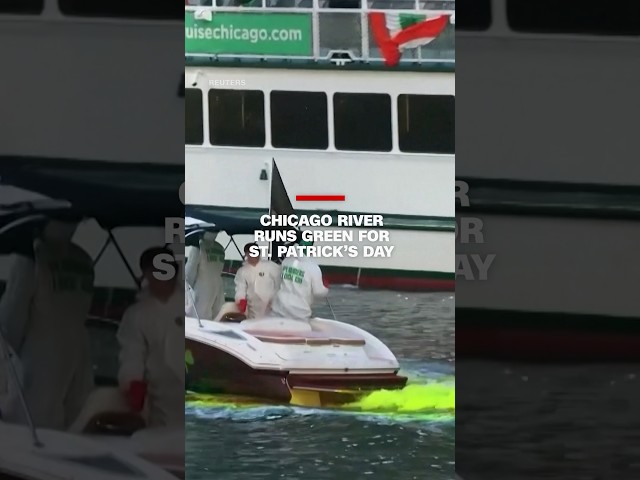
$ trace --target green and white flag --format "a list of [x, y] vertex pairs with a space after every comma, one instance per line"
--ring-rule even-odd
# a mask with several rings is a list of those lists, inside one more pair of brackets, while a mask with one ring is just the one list
[[369, 16], [371, 27], [375, 40], [382, 52], [386, 63], [391, 66], [398, 63], [403, 50], [416, 48], [428, 44], [440, 35], [451, 21], [452, 25], [455, 21], [454, 17], [448, 14], [430, 17], [426, 15], [392, 12], [387, 13], [379, 12], [370, 12]]

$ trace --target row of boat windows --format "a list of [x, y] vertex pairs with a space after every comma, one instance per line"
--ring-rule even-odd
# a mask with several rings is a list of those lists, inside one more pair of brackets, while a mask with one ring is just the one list
[[[237, 6], [279, 8], [313, 8], [315, 0], [185, 0], [185, 5], [190, 6], [209, 6], [216, 5], [220, 7], [233, 7]], [[357, 9], [364, 8], [388, 10], [412, 10], [416, 9], [416, 0], [317, 0], [319, 8], [334, 8]], [[419, 7], [424, 10], [455, 10], [455, 0], [418, 0]]]
[[[68, 16], [91, 17], [124, 18], [131, 18], [153, 20], [184, 20], [183, 6], [174, 0], [155, 0], [151, 3], [139, 2], [128, 0], [58, 0], [57, 4], [61, 13]], [[43, 12], [45, 5], [45, 0], [0, 0], [0, 14], [38, 15]]]
[[[392, 98], [389, 94], [367, 93], [336, 93], [332, 96], [334, 145], [337, 150], [352, 151], [389, 152], [393, 150], [392, 129]], [[274, 148], [325, 150], [330, 147], [328, 114], [328, 98], [326, 92], [273, 91], [269, 93], [270, 107], [269, 111], [271, 132], [270, 141]], [[455, 154], [455, 97], [450, 95], [412, 95], [404, 94], [397, 97], [397, 123], [399, 150], [409, 153]], [[208, 94], [209, 122], [209, 143], [216, 146], [266, 147], [266, 136], [265, 93], [258, 90], [239, 90], [209, 89]], [[190, 145], [204, 145], [203, 91], [199, 89], [186, 89], [185, 102], [185, 144]]]
[[[504, 0], [506, 5], [507, 21], [510, 28], [516, 32], [570, 34], [613, 35], [640, 35], [640, 3], [636, 0], [618, 0], [607, 9], [597, 2], [580, 2], [578, 7], [574, 2], [559, 2], [555, 0]], [[172, 0], [155, 0], [151, 7], [146, 2], [133, 2], [129, 0], [58, 0], [58, 7], [63, 14], [71, 16], [93, 17], [132, 18], [155, 20], [171, 19], [183, 20], [183, 6]], [[455, 0], [456, 28], [465, 31], [487, 31], [493, 23], [492, 0]], [[40, 15], [43, 11], [45, 0], [0, 0], [0, 14]], [[357, 7], [354, 2], [347, 0], [334, 0], [334, 3], [349, 8]], [[234, 0], [234, 3], [242, 4], [244, 0]]]
[[[551, 0], [504, 0], [506, 7], [506, 16], [508, 25], [513, 31], [527, 33], [608, 35], [640, 35], [640, 3], [636, 0], [619, 0], [607, 7], [598, 2], [574, 2]], [[468, 31], [487, 31], [493, 23], [492, 0], [456, 0], [456, 29]]]
[[[58, 0], [59, 9], [63, 14], [73, 16], [128, 18], [136, 18], [154, 20], [170, 19], [183, 20], [184, 16], [183, 6], [174, 0], [156, 0], [151, 3], [139, 2], [128, 0]], [[46, 0], [0, 0], [0, 13], [8, 14], [37, 15], [43, 12]], [[185, 0], [185, 6], [210, 6], [214, 4], [221, 6], [244, 6], [257, 7], [262, 6], [262, 1], [255, 0]], [[370, 2], [372, 7], [381, 8], [413, 9], [415, 5], [414, 0], [380, 0]], [[288, 7], [309, 8], [313, 6], [312, 0], [301, 2], [297, 0], [267, 0], [267, 7]], [[323, 7], [334, 8], [360, 8], [360, 0], [320, 0], [319, 5]], [[431, 2], [430, 8], [445, 8], [447, 4], [454, 4], [453, 1], [438, 0]]]

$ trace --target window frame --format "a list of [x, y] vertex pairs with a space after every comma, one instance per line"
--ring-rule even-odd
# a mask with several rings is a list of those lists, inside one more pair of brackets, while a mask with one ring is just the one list
[[[85, 11], [74, 12], [73, 9], [78, 7], [75, 5], [65, 5], [66, 2], [75, 3], [86, 6], [86, 0], [57, 0], [56, 5], [58, 10], [62, 16], [68, 18], [89, 19], [105, 19], [116, 20], [139, 21], [149, 22], [168, 21], [184, 21], [183, 12], [178, 12], [177, 5], [175, 5], [175, 15], [173, 15], [173, 9], [169, 15], [167, 8], [174, 8], [168, 0], [163, 11], [165, 14], [153, 17], [142, 12], [138, 12], [134, 14], [124, 14], [120, 12], [100, 13], [96, 13], [84, 10]], [[104, 5], [112, 4], [107, 0], [103, 0]], [[126, 5], [125, 1], [120, 5]]]
[[[460, 16], [456, 14], [456, 30], [463, 32], [475, 33], [488, 32], [492, 27], [494, 23], [494, 3], [490, 0], [485, 0], [488, 4], [488, 14], [486, 23], [482, 23], [479, 27], [479, 22], [470, 27], [465, 28], [464, 25], [459, 23]], [[459, 2], [463, 1], [470, 2], [468, 5], [473, 5], [477, 10], [477, 0], [456, 0]], [[476, 12], [472, 12], [471, 17], [479, 15], [480, 8]], [[456, 12], [457, 14], [458, 8], [464, 11], [464, 6], [456, 6]], [[464, 21], [464, 17], [468, 16], [463, 13], [462, 17]]]
[[[506, 25], [509, 30], [518, 34], [573, 36], [590, 36], [616, 38], [625, 37], [635, 38], [640, 37], [640, 4], [635, 0], [626, 0], [625, 11], [617, 20], [617, 25], [607, 29], [599, 28], [595, 25], [607, 25], [607, 18], [602, 16], [594, 4], [584, 4], [594, 11], [588, 12], [590, 17], [580, 25], [575, 24], [576, 20], [584, 17], [585, 10], [582, 11], [583, 16], [568, 16], [566, 12], [561, 12], [551, 17], [541, 12], [533, 17], [538, 19], [538, 26], [533, 26], [531, 19], [531, 11], [526, 8], [537, 8], [540, 2], [526, 3], [521, 0], [505, 0], [504, 4]], [[569, 28], [560, 28], [552, 22], [547, 24], [546, 28], [540, 26], [542, 18], [572, 18], [574, 23], [568, 22]], [[638, 18], [630, 31], [629, 24], [623, 20]], [[611, 11], [620, 11], [620, 6], [613, 5]], [[550, 4], [539, 6], [541, 11], [549, 8]], [[558, 2], [553, 2], [554, 9], [560, 8]], [[525, 12], [515, 13], [522, 6]], [[517, 18], [513, 18], [514, 13]]]
[[[289, 150], [308, 150], [312, 151], [325, 152], [330, 150], [332, 146], [331, 141], [329, 116], [330, 114], [329, 102], [331, 93], [324, 91], [292, 90], [269, 90], [269, 110], [268, 114], [270, 135], [269, 136], [269, 143], [273, 148]], [[282, 93], [287, 94], [297, 94], [301, 95], [305, 94], [312, 95], [322, 95], [324, 102], [325, 124], [324, 126], [326, 135], [325, 140], [325, 146], [321, 148], [315, 147], [306, 147], [276, 146], [274, 143], [274, 126], [273, 117], [274, 113], [273, 104], [273, 95]]]
[[[434, 155], [446, 155], [455, 156], [455, 94], [427, 94], [405, 93], [396, 95], [396, 127], [398, 138], [398, 152], [402, 154]], [[400, 105], [403, 100], [403, 97], [423, 97], [425, 98], [434, 97], [446, 99], [453, 102], [453, 151], [437, 151], [433, 150], [427, 151], [416, 151], [404, 150], [401, 130], [401, 116], [402, 114]], [[404, 147], [406, 149], [406, 143]]]
[[[241, 89], [219, 88], [209, 88], [207, 91], [207, 121], [208, 145], [216, 147], [243, 148], [260, 149], [268, 148], [269, 142], [268, 127], [267, 123], [269, 119], [267, 115], [267, 104], [266, 106], [267, 91], [260, 89]], [[212, 119], [211, 94], [216, 91], [221, 92], [256, 92], [260, 94], [262, 102], [262, 145], [241, 145], [214, 143], [212, 131], [213, 125]]]
[[[185, 88], [185, 95], [184, 99], [185, 103], [185, 146], [201, 146], [205, 145], [206, 141], [206, 127], [205, 120], [204, 93], [202, 89], [193, 87]], [[200, 130], [201, 142], [199, 143], [189, 143], [187, 140], [187, 123], [188, 119], [187, 114], [188, 110], [187, 108], [187, 104], [189, 101], [189, 91], [195, 91], [199, 92], [200, 106], [200, 118], [201, 132]]]
[[[46, 4], [46, 0], [31, 0], [39, 5], [35, 6], [23, 7], [23, 5], [12, 10], [5, 9], [0, 6], [0, 16], [37, 16], [42, 15], [45, 9]], [[15, 4], [22, 4], [21, 0], [17, 0]]]
[[[394, 142], [394, 118], [393, 111], [394, 95], [389, 93], [381, 92], [355, 92], [333, 91], [331, 95], [333, 119], [333, 149], [338, 152], [382, 153], [393, 153], [395, 149]], [[338, 147], [338, 135], [336, 111], [337, 111], [336, 107], [337, 97], [342, 95], [361, 96], [361, 97], [368, 96], [384, 97], [388, 101], [389, 127], [388, 132], [389, 148], [384, 150], [378, 149], [367, 149], [355, 148], [347, 149]]]

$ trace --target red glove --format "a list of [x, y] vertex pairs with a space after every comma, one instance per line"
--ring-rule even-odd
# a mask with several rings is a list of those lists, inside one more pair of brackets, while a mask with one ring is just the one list
[[245, 299], [241, 299], [238, 303], [238, 308], [242, 314], [246, 312], [247, 304], [247, 300]]
[[136, 380], [129, 383], [129, 388], [127, 392], [127, 397], [129, 404], [133, 411], [140, 412], [143, 408], [147, 391], [147, 385], [144, 381]]

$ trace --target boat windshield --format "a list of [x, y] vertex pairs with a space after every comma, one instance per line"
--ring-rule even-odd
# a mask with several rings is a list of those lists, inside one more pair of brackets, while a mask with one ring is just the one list
[[[86, 235], [86, 238], [74, 238], [74, 242], [91, 253], [96, 271], [100, 271], [100, 265], [109, 263], [108, 272], [114, 271], [114, 262], [118, 257], [122, 263], [119, 276], [123, 282], [118, 287], [106, 280], [107, 284], [97, 283], [93, 296], [93, 303], [86, 325], [90, 335], [92, 363], [96, 386], [118, 386], [117, 376], [119, 368], [117, 330], [124, 311], [134, 302], [139, 288], [139, 279], [134, 270], [134, 255], [125, 255], [123, 242], [110, 230], [102, 241], [93, 235]], [[17, 251], [15, 247], [20, 241], [25, 242], [25, 232], [32, 230], [28, 226], [42, 221], [50, 213], [58, 215], [69, 208], [68, 203], [55, 200], [44, 200], [35, 202], [25, 202], [8, 205], [0, 205], [0, 217], [4, 217], [1, 222], [0, 235], [3, 241], [0, 253], [0, 263], [9, 261], [9, 255]], [[148, 236], [148, 229], [157, 227], [126, 227], [122, 234], [141, 232]], [[6, 287], [6, 278], [1, 278], [0, 283], [0, 299]], [[110, 246], [112, 256], [105, 253]], [[140, 250], [153, 245], [141, 245]], [[137, 232], [128, 232], [133, 229]]]

